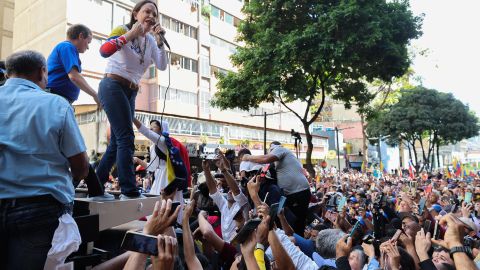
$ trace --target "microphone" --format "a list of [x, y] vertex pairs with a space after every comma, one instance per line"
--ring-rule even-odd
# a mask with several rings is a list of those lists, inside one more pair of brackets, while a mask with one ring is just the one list
[[[171, 50], [170, 46], [168, 42], [165, 37], [165, 32], [164, 30], [159, 33], [155, 33], [159, 38], [161, 42], [167, 46], [169, 50]], [[157, 23], [154, 21], [150, 21], [151, 26], [152, 25], [154, 25]]]
[[163, 43], [167, 46], [169, 50], [171, 50], [170, 46], [168, 42], [165, 37], [165, 31], [161, 31], [163, 32], [159, 32], [161, 33], [159, 34], [158, 35]]

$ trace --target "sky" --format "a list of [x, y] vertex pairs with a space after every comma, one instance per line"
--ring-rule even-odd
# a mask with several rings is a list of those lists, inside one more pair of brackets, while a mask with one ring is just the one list
[[411, 43], [415, 51], [428, 49], [426, 56], [416, 56], [413, 61], [413, 68], [417, 76], [421, 77], [423, 85], [428, 88], [432, 88], [440, 91], [453, 93], [456, 98], [469, 105], [472, 110], [480, 117], [480, 30], [480, 0], [410, 0], [412, 11], [417, 15], [424, 13], [423, 28], [422, 26], [423, 35]]

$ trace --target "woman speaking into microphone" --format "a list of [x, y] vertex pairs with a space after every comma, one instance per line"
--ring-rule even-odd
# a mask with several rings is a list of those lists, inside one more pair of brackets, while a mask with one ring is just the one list
[[155, 64], [158, 69], [165, 70], [167, 66], [167, 56], [164, 49], [161, 35], [165, 32], [158, 22], [158, 10], [156, 2], [145, 0], [137, 3], [133, 9], [130, 21], [127, 25], [119, 26], [113, 29], [108, 39], [100, 48], [100, 52], [103, 57], [108, 58], [105, 77], [101, 81], [99, 87], [99, 98], [111, 126], [111, 138], [106, 151], [101, 160], [96, 172], [103, 184], [108, 180], [109, 173], [114, 163], [116, 163], [121, 191], [120, 199], [128, 199], [137, 198], [141, 196], [136, 186], [134, 171], [132, 160], [134, 152], [134, 133], [132, 125], [135, 108], [135, 99], [139, 88], [138, 84], [142, 76], [150, 65]]

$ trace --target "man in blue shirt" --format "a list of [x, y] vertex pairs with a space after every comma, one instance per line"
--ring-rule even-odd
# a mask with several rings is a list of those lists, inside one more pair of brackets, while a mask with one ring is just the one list
[[0, 264], [2, 269], [43, 269], [54, 233], [59, 223], [58, 218], [66, 212], [70, 212], [74, 197], [73, 179], [77, 180], [85, 178], [88, 173], [88, 158], [83, 140], [70, 105], [64, 98], [43, 91], [47, 82], [46, 61], [42, 55], [33, 51], [22, 51], [13, 54], [6, 59], [6, 68], [8, 79], [4, 86], [0, 87], [0, 159]]
[[[89, 28], [81, 24], [77, 24], [70, 27], [67, 31], [67, 40], [60, 43], [54, 48], [47, 61], [48, 69], [48, 81], [47, 88], [53, 93], [61, 96], [68, 100], [70, 104], [77, 100], [81, 89], [94, 98], [96, 103], [100, 108], [100, 103], [96, 91], [92, 89], [81, 74], [82, 69], [79, 57], [79, 53], [83, 53], [89, 48], [88, 46], [92, 39], [92, 34]], [[114, 200], [114, 196], [109, 194], [105, 193], [101, 183], [95, 173], [93, 167], [90, 167], [88, 177], [84, 180], [87, 184], [89, 196], [94, 200], [99, 201]]]
[[70, 27], [67, 32], [67, 40], [62, 42], [55, 46], [48, 58], [47, 62], [48, 68], [48, 82], [47, 87], [51, 92], [64, 97], [71, 103], [77, 100], [81, 89], [82, 90], [94, 99], [98, 106], [101, 106], [96, 92], [87, 82], [81, 74], [82, 69], [79, 57], [79, 53], [83, 53], [87, 50], [92, 39], [92, 34], [89, 28], [81, 24], [77, 24]]

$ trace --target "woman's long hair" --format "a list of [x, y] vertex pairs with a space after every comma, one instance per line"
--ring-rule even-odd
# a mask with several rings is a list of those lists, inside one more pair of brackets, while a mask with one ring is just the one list
[[158, 15], [159, 17], [157, 4], [153, 1], [149, 0], [145, 0], [137, 3], [134, 7], [131, 13], [131, 17], [130, 21], [126, 26], [129, 28], [127, 29], [131, 29], [132, 27], [137, 21], [135, 18], [134, 13], [138, 13], [142, 7], [143, 6], [146, 4], [150, 3], [154, 5], [156, 9], [157, 15], [158, 18]]

